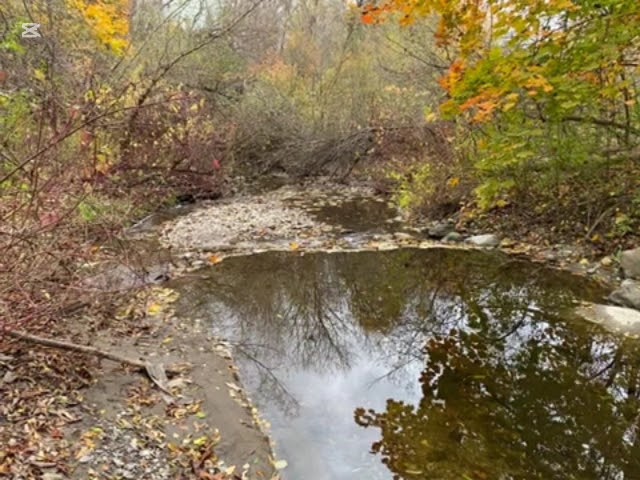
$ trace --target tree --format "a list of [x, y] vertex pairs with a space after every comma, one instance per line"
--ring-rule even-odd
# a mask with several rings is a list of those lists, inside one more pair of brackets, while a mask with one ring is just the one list
[[466, 144], [483, 181], [477, 191], [482, 206], [489, 207], [504, 193], [550, 184], [557, 186], [568, 175], [581, 171], [593, 176], [600, 167], [631, 160], [637, 164], [640, 159], [636, 146], [640, 136], [639, 63], [638, 25], [640, 21], [640, 4], [633, 0], [555, 0], [540, 2], [535, 0], [489, 1], [466, 0], [442, 1], [391, 0], [379, 6], [365, 7], [362, 18], [366, 24], [380, 23], [391, 16], [406, 25], [436, 17], [438, 25], [435, 35], [438, 45], [446, 51], [451, 64], [439, 82], [447, 97], [440, 107], [441, 116], [464, 122], [470, 126], [474, 141]]

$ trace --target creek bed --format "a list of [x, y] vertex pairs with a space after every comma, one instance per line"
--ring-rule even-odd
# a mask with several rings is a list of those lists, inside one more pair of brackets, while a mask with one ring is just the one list
[[234, 344], [244, 386], [270, 425], [278, 456], [289, 461], [282, 477], [287, 480], [408, 479], [635, 479], [640, 478], [640, 450], [638, 430], [640, 358], [635, 341], [608, 333], [572, 314], [575, 301], [599, 301], [606, 292], [588, 280], [512, 259], [495, 252], [402, 249], [388, 252], [326, 253], [273, 252], [225, 259], [221, 264], [201, 271], [203, 279], [180, 282], [182, 310], [209, 323], [214, 331]]

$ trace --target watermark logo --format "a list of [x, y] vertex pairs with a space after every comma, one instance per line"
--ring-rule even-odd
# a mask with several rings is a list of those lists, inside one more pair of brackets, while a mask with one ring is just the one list
[[21, 35], [22, 38], [41, 38], [41, 35], [39, 31], [40, 24], [34, 23], [23, 23], [22, 25], [23, 31]]

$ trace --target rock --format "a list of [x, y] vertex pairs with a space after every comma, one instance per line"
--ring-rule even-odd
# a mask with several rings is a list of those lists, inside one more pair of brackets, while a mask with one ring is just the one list
[[613, 263], [613, 259], [607, 255], [600, 260], [600, 264], [605, 267], [608, 267], [612, 265]]
[[150, 458], [154, 455], [153, 454], [152, 450], [146, 449], [139, 451], [139, 455], [143, 458]]
[[640, 312], [630, 308], [598, 304], [584, 304], [576, 309], [576, 313], [580, 316], [589, 321], [600, 325], [611, 332], [632, 335], [640, 335]]
[[495, 247], [499, 245], [500, 241], [499, 237], [493, 234], [486, 234], [482, 235], [478, 235], [470, 237], [465, 242], [478, 246], [483, 247]]
[[124, 478], [128, 480], [132, 480], [136, 478], [138, 478], [138, 477], [134, 472], [136, 471], [133, 469], [123, 469], [118, 473]]
[[616, 304], [637, 309], [640, 310], [640, 282], [639, 282], [628, 279], [623, 281], [620, 287], [611, 293], [609, 299]]
[[388, 251], [398, 249], [399, 247], [396, 243], [385, 241], [377, 243], [373, 244], [370, 244], [370, 246], [374, 246], [377, 250], [382, 251]]
[[460, 233], [453, 231], [449, 233], [442, 239], [443, 242], [454, 243], [458, 243], [463, 242], [464, 238]]
[[453, 231], [453, 225], [447, 222], [435, 222], [428, 226], [425, 230], [425, 232], [429, 238], [440, 239], [444, 237]]
[[625, 276], [626, 278], [640, 279], [640, 248], [635, 248], [637, 249], [623, 251], [620, 258], [620, 263]]

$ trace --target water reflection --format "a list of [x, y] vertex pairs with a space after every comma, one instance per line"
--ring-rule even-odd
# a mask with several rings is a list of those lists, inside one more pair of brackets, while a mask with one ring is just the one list
[[496, 255], [446, 250], [297, 255], [289, 253], [273, 253], [227, 260], [212, 270], [205, 281], [183, 284], [183, 306], [193, 305], [195, 315], [210, 317], [215, 329], [236, 343], [244, 380], [254, 399], [271, 423], [279, 454], [288, 460], [287, 479], [489, 479], [552, 478], [640, 479], [638, 447], [638, 356], [621, 340], [569, 316], [567, 308], [575, 298], [596, 299], [604, 293], [582, 280]]
[[319, 221], [333, 225], [340, 225], [345, 229], [360, 232], [383, 230], [390, 231], [397, 231], [400, 222], [394, 220], [398, 213], [395, 209], [389, 206], [386, 202], [382, 202], [366, 198], [354, 198], [338, 204], [329, 204], [313, 208], [306, 209], [316, 216]]

